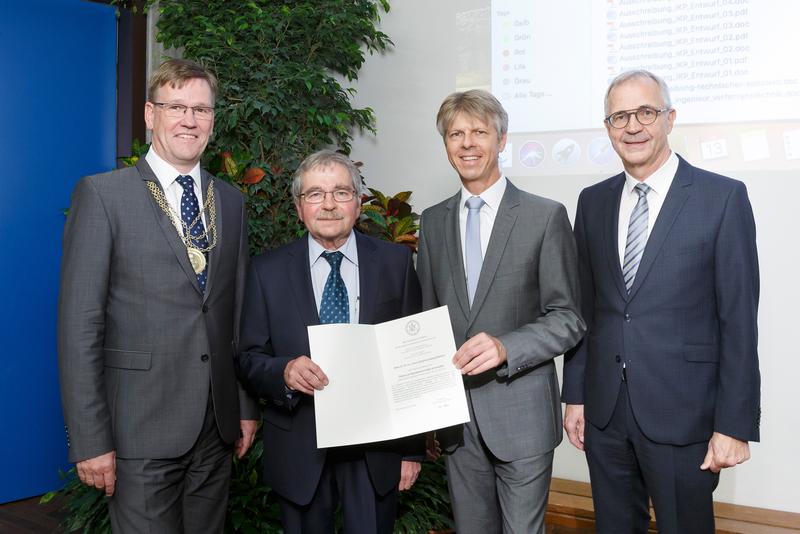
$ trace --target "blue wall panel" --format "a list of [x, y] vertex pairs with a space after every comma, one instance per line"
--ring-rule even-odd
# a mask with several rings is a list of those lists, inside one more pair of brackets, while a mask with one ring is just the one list
[[67, 468], [66, 447], [60, 403], [56, 351], [56, 309], [61, 236], [71, 191], [78, 178], [115, 167], [116, 47], [116, 20], [113, 7], [76, 0], [1, 0], [0, 5], [0, 221], [0, 294], [4, 297], [0, 312], [0, 453], [0, 503], [36, 495], [61, 486], [58, 470]]

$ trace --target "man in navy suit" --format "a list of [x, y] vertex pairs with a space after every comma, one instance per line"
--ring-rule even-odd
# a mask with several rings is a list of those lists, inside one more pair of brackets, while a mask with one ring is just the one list
[[278, 494], [282, 521], [286, 533], [327, 534], [334, 531], [334, 512], [338, 503], [342, 505], [345, 533], [392, 533], [398, 490], [409, 489], [419, 473], [420, 464], [402, 457], [424, 454], [424, 440], [410, 439], [339, 448], [317, 449], [313, 393], [330, 383], [324, 371], [309, 358], [308, 326], [327, 322], [380, 323], [421, 311], [420, 289], [409, 249], [352, 231], [359, 215], [361, 179], [357, 168], [347, 157], [325, 149], [306, 158], [295, 173], [292, 190], [298, 215], [308, 229], [308, 236], [254, 258], [251, 264], [243, 311], [240, 341], [239, 372], [242, 383], [256, 396], [267, 401], [264, 413], [264, 482]]
[[757, 312], [759, 281], [754, 219], [744, 183], [695, 168], [670, 150], [667, 139], [676, 118], [665, 82], [648, 71], [625, 72], [612, 81], [605, 96], [606, 127], [612, 144], [623, 163], [625, 172], [586, 189], [580, 194], [575, 224], [583, 302], [582, 309], [588, 328], [587, 336], [565, 361], [563, 396], [566, 406], [564, 426], [573, 445], [585, 451], [590, 472], [598, 533], [646, 533], [649, 524], [648, 495], [653, 501], [659, 533], [714, 533], [712, 498], [720, 470], [746, 461], [750, 456], [748, 442], [759, 440], [760, 384], [757, 350]]

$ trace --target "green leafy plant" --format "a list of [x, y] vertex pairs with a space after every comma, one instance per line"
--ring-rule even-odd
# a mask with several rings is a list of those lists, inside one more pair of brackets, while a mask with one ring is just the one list
[[73, 467], [65, 473], [59, 473], [66, 483], [60, 490], [48, 492], [40, 498], [40, 503], [48, 503], [57, 497], [64, 503], [63, 507], [66, 513], [62, 526], [66, 532], [82, 532], [86, 534], [111, 534], [111, 527], [106, 498], [104, 492], [84, 485], [79, 479], [75, 468]]
[[446, 472], [443, 457], [435, 461], [423, 463], [422, 469], [417, 480], [410, 490], [400, 493], [397, 518], [395, 523], [394, 532], [402, 534], [415, 534], [432, 530], [447, 530], [452, 529], [454, 525], [451, 515], [451, 506], [446, 481]]
[[391, 242], [403, 244], [409, 247], [412, 251], [416, 252], [418, 239], [416, 234], [419, 227], [418, 221], [419, 215], [413, 212], [411, 206], [408, 201], [413, 193], [409, 191], [400, 192], [390, 197], [373, 188], [369, 188], [371, 195], [362, 196], [361, 216], [357, 227], [363, 232]]
[[[221, 177], [237, 184], [248, 196], [251, 250], [255, 254], [291, 240], [303, 232], [302, 226], [295, 216], [290, 188], [292, 172], [305, 157], [318, 149], [333, 145], [349, 154], [353, 131], [374, 131], [374, 117], [371, 108], [356, 109], [350, 104], [354, 89], [342, 85], [356, 79], [367, 53], [383, 52], [391, 45], [390, 38], [376, 29], [380, 10], [389, 11], [387, 0], [287, 0], [283, 1], [225, 0], [161, 0], [159, 4], [158, 37], [167, 47], [183, 48], [183, 56], [201, 62], [215, 72], [219, 80], [214, 136], [207, 150], [206, 167]], [[231, 159], [236, 163], [235, 169], [227, 166]]]

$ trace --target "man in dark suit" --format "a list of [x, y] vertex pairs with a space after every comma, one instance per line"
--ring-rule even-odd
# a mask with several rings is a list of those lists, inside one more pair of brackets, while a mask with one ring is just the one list
[[450, 162], [459, 175], [461, 187], [457, 194], [423, 212], [418, 267], [425, 310], [447, 304], [458, 349], [452, 361], [463, 372], [471, 420], [468, 424], [438, 432], [443, 449], [453, 453], [447, 457], [448, 482], [458, 534], [506, 532], [544, 533], [544, 518], [552, 469], [553, 451], [562, 438], [561, 414], [554, 358], [576, 345], [585, 328], [579, 315], [576, 249], [566, 211], [560, 203], [518, 190], [500, 171], [498, 157], [506, 142], [508, 118], [500, 103], [487, 91], [473, 90], [448, 96], [440, 108], [436, 121]]
[[146, 124], [153, 134], [150, 152], [133, 167], [82, 179], [75, 188], [64, 235], [58, 326], [58, 348], [63, 407], [68, 435], [70, 461], [74, 461], [81, 481], [106, 492], [114, 532], [223, 532], [233, 445], [241, 458], [252, 442], [258, 418], [257, 406], [236, 384], [233, 345], [244, 288], [248, 251], [244, 200], [239, 192], [202, 170], [198, 164], [213, 128], [216, 78], [197, 64], [181, 59], [166, 61], [152, 76], [145, 111]]
[[410, 488], [420, 470], [419, 462], [401, 460], [405, 454], [424, 455], [424, 443], [416, 439], [328, 449], [317, 449], [313, 393], [328, 384], [328, 376], [309, 357], [308, 326], [329, 323], [380, 323], [421, 311], [419, 286], [409, 249], [352, 231], [359, 215], [361, 180], [357, 167], [347, 157], [325, 149], [306, 158], [296, 171], [292, 188], [298, 215], [308, 229], [308, 236], [254, 258], [250, 270], [242, 322], [239, 367], [241, 380], [253, 394], [267, 401], [264, 413], [264, 482], [279, 495], [283, 528], [289, 534], [333, 533], [336, 503], [342, 503], [345, 533], [392, 533], [396, 511], [397, 491]]
[[760, 394], [756, 324], [759, 284], [754, 218], [743, 183], [695, 168], [670, 150], [667, 139], [676, 118], [665, 82], [648, 71], [632, 71], [619, 75], [609, 86], [605, 100], [606, 126], [611, 142], [623, 162], [625, 172], [582, 191], [574, 225], [580, 263], [583, 314], [589, 328], [586, 338], [565, 361], [563, 399], [567, 403], [564, 425], [571, 443], [586, 453], [591, 478], [598, 533], [646, 532], [649, 524], [648, 495], [653, 500], [659, 533], [714, 533], [712, 495], [720, 470], [749, 459], [748, 441], [759, 440]]

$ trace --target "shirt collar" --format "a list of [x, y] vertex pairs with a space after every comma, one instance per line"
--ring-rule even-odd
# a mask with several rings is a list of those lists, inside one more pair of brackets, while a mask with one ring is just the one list
[[201, 175], [199, 162], [195, 164], [192, 170], [187, 174], [183, 174], [176, 169], [169, 163], [159, 156], [151, 145], [145, 157], [145, 159], [156, 176], [162, 187], [166, 191], [176, 179], [179, 175], [187, 175], [192, 176], [196, 186], [201, 187]]
[[[676, 153], [672, 152], [663, 165], [643, 181], [658, 195], [664, 196], [677, 171], [679, 163]], [[641, 182], [632, 176], [626, 171], [625, 174], [625, 190], [626, 194], [631, 194], [635, 186]]]
[[[497, 211], [505, 191], [507, 183], [507, 180], [505, 176], [501, 176], [499, 180], [493, 184], [479, 195], [478, 195], [490, 209]], [[466, 189], [466, 188], [462, 183], [461, 192], [461, 199], [459, 205], [460, 209], [465, 210], [467, 209], [465, 204], [468, 199], [477, 195], [474, 195]]]
[[[345, 258], [358, 267], [358, 261], [357, 246], [354, 232], [352, 229], [346, 242], [337, 250], [342, 253]], [[329, 252], [312, 237], [311, 234], [308, 234], [309, 252], [309, 262], [311, 267], [320, 259], [323, 252]]]

